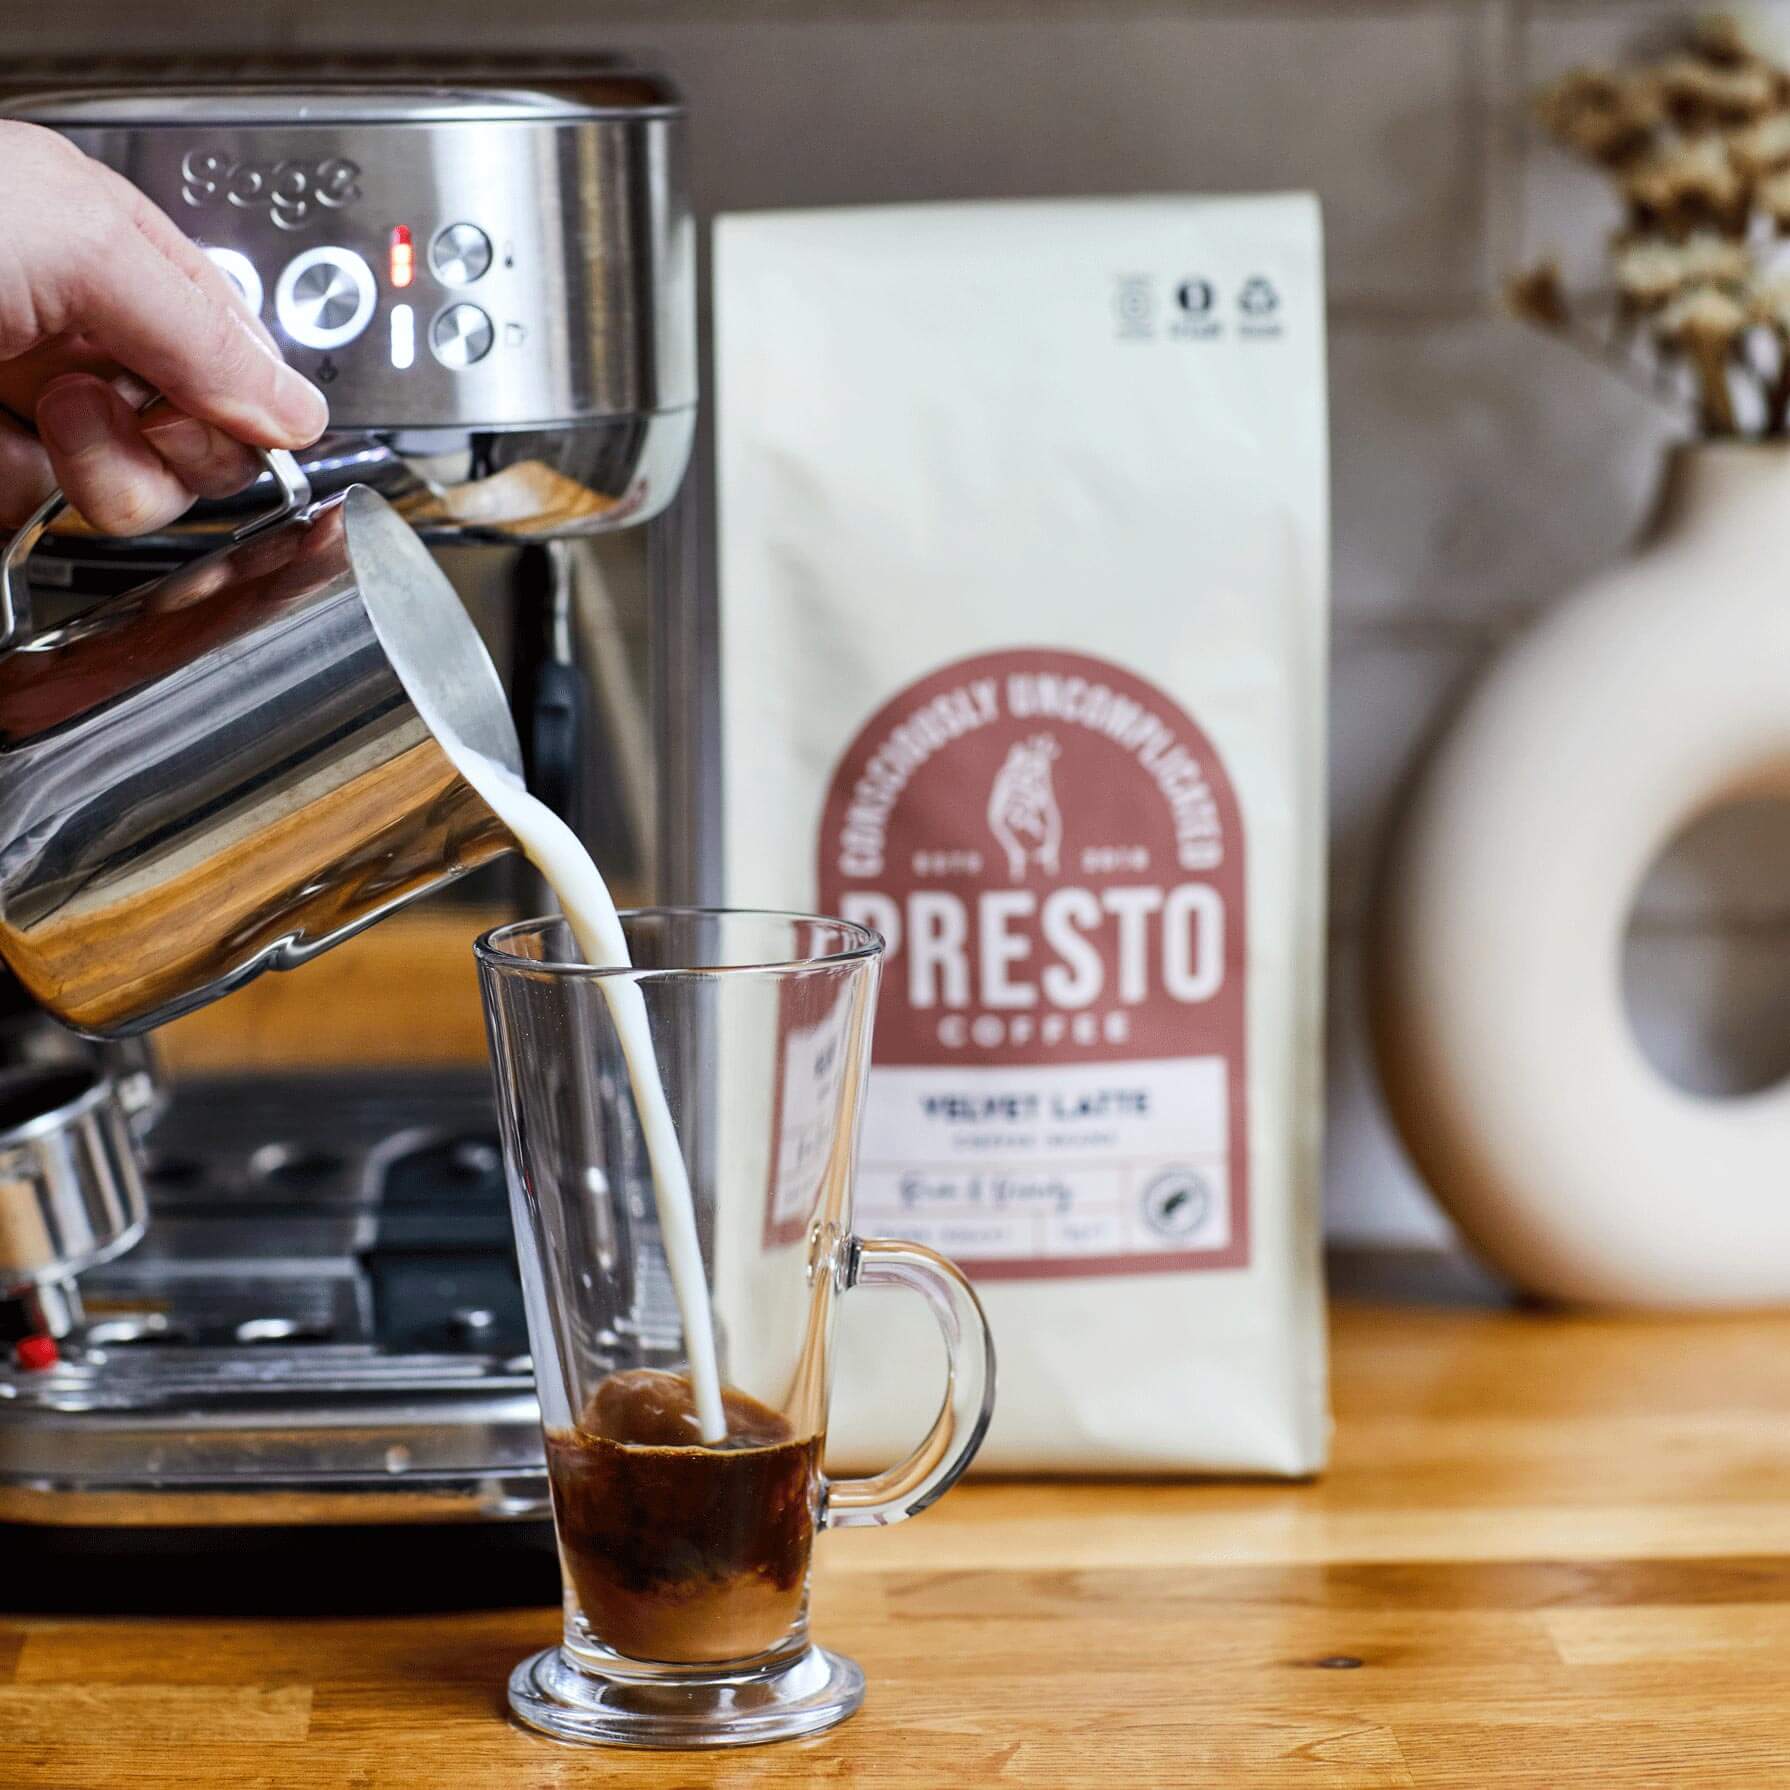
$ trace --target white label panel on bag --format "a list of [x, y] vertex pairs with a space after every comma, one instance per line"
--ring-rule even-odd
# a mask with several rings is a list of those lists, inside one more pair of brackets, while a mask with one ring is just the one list
[[855, 1195], [860, 1231], [905, 1237], [940, 1250], [983, 1278], [1124, 1272], [1187, 1266], [1187, 1258], [1223, 1254], [1232, 1242], [1228, 1157], [1229, 1091], [1222, 1057], [1159, 1061], [1109, 1061], [1049, 1066], [881, 1067], [871, 1076]]

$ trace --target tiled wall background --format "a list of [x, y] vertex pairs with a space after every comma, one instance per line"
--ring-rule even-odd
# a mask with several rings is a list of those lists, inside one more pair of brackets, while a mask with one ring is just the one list
[[[1621, 550], [1645, 511], [1662, 447], [1679, 425], [1603, 370], [1499, 316], [1499, 276], [1533, 251], [1596, 244], [1609, 221], [1599, 183], [1533, 140], [1524, 95], [1573, 61], [1610, 58], [1667, 28], [1681, 9], [1606, 0], [1258, 0], [1148, 4], [1114, 0], [677, 1], [656, 7], [581, 0], [263, 0], [263, 4], [110, 4], [0, 5], [0, 56], [129, 49], [344, 46], [612, 47], [649, 56], [679, 75], [693, 102], [697, 194], [704, 210], [784, 204], [1169, 189], [1316, 188], [1325, 203], [1329, 246], [1335, 494], [1331, 1228], [1348, 1236], [1433, 1240], [1447, 1229], [1403, 1161], [1376, 1103], [1357, 990], [1361, 925], [1388, 803], [1461, 688], [1523, 620]], [[1790, 1066], [1790, 827], [1773, 811], [1713, 823], [1647, 889], [1627, 955], [1631, 1000], [1646, 1047], [1681, 1080], [1714, 1090], [1760, 1085]]]

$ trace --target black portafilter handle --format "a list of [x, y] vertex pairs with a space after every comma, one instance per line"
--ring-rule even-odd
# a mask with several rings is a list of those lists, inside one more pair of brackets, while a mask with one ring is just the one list
[[542, 660], [533, 667], [522, 739], [527, 781], [532, 793], [577, 830], [580, 818], [575, 811], [583, 729], [582, 675], [576, 665], [554, 660]]
[[597, 855], [606, 875], [627, 885], [637, 881], [642, 868], [622, 782], [625, 760], [604, 705], [575, 657], [572, 570], [564, 542], [557, 549], [537, 546], [524, 549], [517, 564], [515, 654], [511, 671], [514, 709], [529, 790], [567, 823]]
[[33, 1000], [23, 986], [4, 964], [0, 962], [0, 1070], [11, 1063], [26, 1060], [32, 1053], [25, 1048], [26, 1031], [53, 1024]]
[[40, 1007], [10, 970], [0, 962], [0, 1080], [13, 1071], [29, 1071], [57, 1065], [86, 1067], [110, 1082], [136, 1137], [145, 1137], [167, 1106], [168, 1094], [159, 1079], [153, 1046], [147, 1034], [99, 1043], [74, 1032]]
[[0, 963], [0, 1021], [39, 1011], [15, 976], [4, 965]]
[[47, 1060], [92, 1059], [98, 1048], [45, 1011], [6, 966], [0, 961], [0, 1070], [20, 1064]]

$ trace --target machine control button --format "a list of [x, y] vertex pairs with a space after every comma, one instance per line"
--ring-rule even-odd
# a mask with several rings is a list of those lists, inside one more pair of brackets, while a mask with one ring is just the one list
[[431, 346], [438, 361], [451, 369], [462, 370], [482, 360], [491, 349], [494, 339], [493, 325], [487, 314], [476, 305], [461, 303], [447, 307], [435, 319], [431, 328]]
[[321, 351], [342, 347], [356, 339], [371, 321], [378, 297], [374, 274], [365, 259], [351, 249], [338, 246], [318, 246], [301, 252], [286, 265], [276, 286], [275, 309], [280, 326], [297, 344]]
[[265, 296], [263, 282], [253, 262], [240, 251], [223, 247], [207, 247], [204, 251], [208, 258], [221, 269], [237, 288], [251, 312], [260, 316]]
[[473, 224], [461, 222], [448, 225], [438, 232], [432, 241], [429, 253], [431, 269], [441, 283], [454, 287], [469, 285], [481, 278], [491, 266], [493, 255], [491, 242], [485, 232]]

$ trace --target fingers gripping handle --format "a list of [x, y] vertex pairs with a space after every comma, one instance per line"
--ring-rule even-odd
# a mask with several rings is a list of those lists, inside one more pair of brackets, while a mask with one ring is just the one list
[[0, 653], [25, 643], [30, 633], [29, 585], [24, 575], [24, 562], [49, 525], [67, 505], [66, 497], [57, 489], [11, 538], [0, 557]]
[[827, 1527], [888, 1525], [918, 1514], [944, 1494], [965, 1471], [984, 1438], [992, 1412], [995, 1380], [995, 1349], [981, 1306], [966, 1276], [949, 1260], [918, 1244], [870, 1238], [851, 1240], [845, 1267], [844, 1286], [895, 1287], [918, 1292], [930, 1304], [944, 1337], [947, 1361], [946, 1388], [938, 1415], [922, 1443], [901, 1463], [870, 1477], [828, 1481], [824, 1517]]
[[[24, 572], [25, 560], [46, 531], [67, 506], [67, 500], [60, 490], [54, 491], [7, 543], [0, 555], [0, 654], [26, 642], [30, 633], [29, 583]], [[313, 496], [309, 481], [300, 463], [285, 449], [261, 449], [261, 456], [278, 494], [278, 506], [237, 532], [236, 539], [281, 521], [309, 505]], [[152, 399], [145, 411], [162, 400]]]

